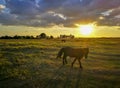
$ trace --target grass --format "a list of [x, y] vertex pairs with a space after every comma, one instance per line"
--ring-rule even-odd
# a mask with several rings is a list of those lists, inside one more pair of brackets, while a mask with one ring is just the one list
[[[68, 40], [64, 43], [62, 42], [58, 39], [48, 40], [30, 39], [26, 40], [22, 39], [17, 40], [11, 39], [13, 40], [0, 40], [0, 88], [22, 88], [20, 87], [27, 88], [120, 88], [120, 83], [119, 85], [120, 79], [120, 53], [119, 55], [120, 49], [120, 39], [76, 39]], [[75, 63], [73, 68], [70, 68], [72, 60], [74, 59], [68, 58], [67, 61], [68, 59], [68, 64], [64, 66], [62, 66], [62, 59], [55, 59], [57, 54], [61, 47], [65, 46], [80, 47], [84, 47], [89, 46], [90, 50], [89, 56], [88, 59], [82, 59], [82, 64], [84, 68], [85, 69], [81, 70], [80, 71], [78, 62]]]

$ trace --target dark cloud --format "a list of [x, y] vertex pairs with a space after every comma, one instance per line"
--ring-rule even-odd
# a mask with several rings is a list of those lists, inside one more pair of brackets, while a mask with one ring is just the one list
[[7, 7], [10, 8], [11, 12], [11, 14], [25, 15], [36, 15], [38, 12], [37, 8], [35, 4], [32, 0], [11, 0], [7, 1]]
[[[75, 24], [82, 24], [86, 23], [95, 22], [99, 24], [97, 25], [120, 25], [120, 18], [118, 17], [116, 17], [120, 15], [120, 0], [2, 0], [2, 2], [0, 2], [1, 6], [5, 6], [4, 8], [0, 7], [5, 10], [4, 11], [0, 12], [0, 23], [4, 25], [18, 25], [35, 26], [39, 26], [44, 27], [58, 25], [62, 25], [66, 27], [75, 27]], [[100, 19], [98, 18], [102, 17], [105, 19]], [[111, 12], [108, 11], [112, 10], [111, 11]], [[106, 15], [107, 14], [109, 15]]]
[[68, 0], [40, 0], [38, 4], [40, 8], [40, 10], [47, 11], [45, 10], [49, 11], [47, 10], [53, 10], [57, 9], [62, 6], [62, 4], [66, 1]]
[[17, 16], [16, 15], [12, 15], [7, 13], [0, 13], [0, 23], [4, 25], [15, 25], [19, 24], [18, 19], [17, 21]]

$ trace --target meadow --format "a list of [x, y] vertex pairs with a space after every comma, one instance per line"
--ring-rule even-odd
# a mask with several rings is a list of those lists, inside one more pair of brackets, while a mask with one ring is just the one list
[[[0, 88], [120, 88], [120, 38], [82, 38], [78, 39], [69, 39], [65, 42], [61, 42], [61, 40], [59, 39], [4, 39], [6, 40], [2, 39], [0, 41]], [[67, 58], [68, 62], [68, 64], [63, 66], [62, 63], [62, 59], [56, 59], [57, 54], [60, 49], [65, 46], [78, 47], [89, 47], [90, 51], [87, 59], [82, 58], [82, 62], [83, 70], [79, 70], [79, 63], [76, 61], [73, 68], [71, 68], [71, 63], [73, 60], [73, 58]]]

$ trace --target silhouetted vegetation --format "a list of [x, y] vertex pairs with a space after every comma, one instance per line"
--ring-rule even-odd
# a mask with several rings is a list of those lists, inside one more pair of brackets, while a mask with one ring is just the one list
[[9, 36], [5, 35], [7, 36], [1, 36], [0, 39], [34, 39], [36, 37], [32, 36], [19, 36], [17, 35], [13, 36]]
[[4, 36], [0, 37], [0, 39], [13, 39], [13, 37], [9, 36], [5, 35], [7, 36]]
[[68, 38], [73, 39], [74, 37], [74, 35], [70, 35], [72, 34], [68, 35], [60, 35], [60, 38]]
[[45, 33], [41, 33], [41, 34], [36, 36], [36, 38], [44, 39], [48, 37], [47, 36]]
[[51, 36], [53, 35], [49, 36], [45, 33], [41, 33], [41, 34], [36, 36], [37, 39], [53, 39], [55, 37]]
[[[18, 35], [12, 36], [4, 35], [6, 36], [1, 36], [0, 39], [54, 39], [54, 37], [55, 36], [51, 35], [50, 36], [45, 33], [41, 33], [41, 34], [35, 36], [35, 37], [31, 35], [32, 36], [26, 35], [27, 36], [22, 36]], [[67, 35], [63, 34], [65, 35], [59, 35], [59, 37], [57, 38], [64, 39], [71, 39], [75, 38], [75, 36], [70, 34], [71, 35]]]

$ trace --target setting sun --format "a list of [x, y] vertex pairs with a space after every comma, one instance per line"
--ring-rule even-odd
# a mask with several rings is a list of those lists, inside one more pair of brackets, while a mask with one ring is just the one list
[[80, 28], [80, 33], [83, 35], [90, 35], [92, 32], [94, 28], [94, 25], [89, 24], [87, 25], [80, 25], [79, 30]]

